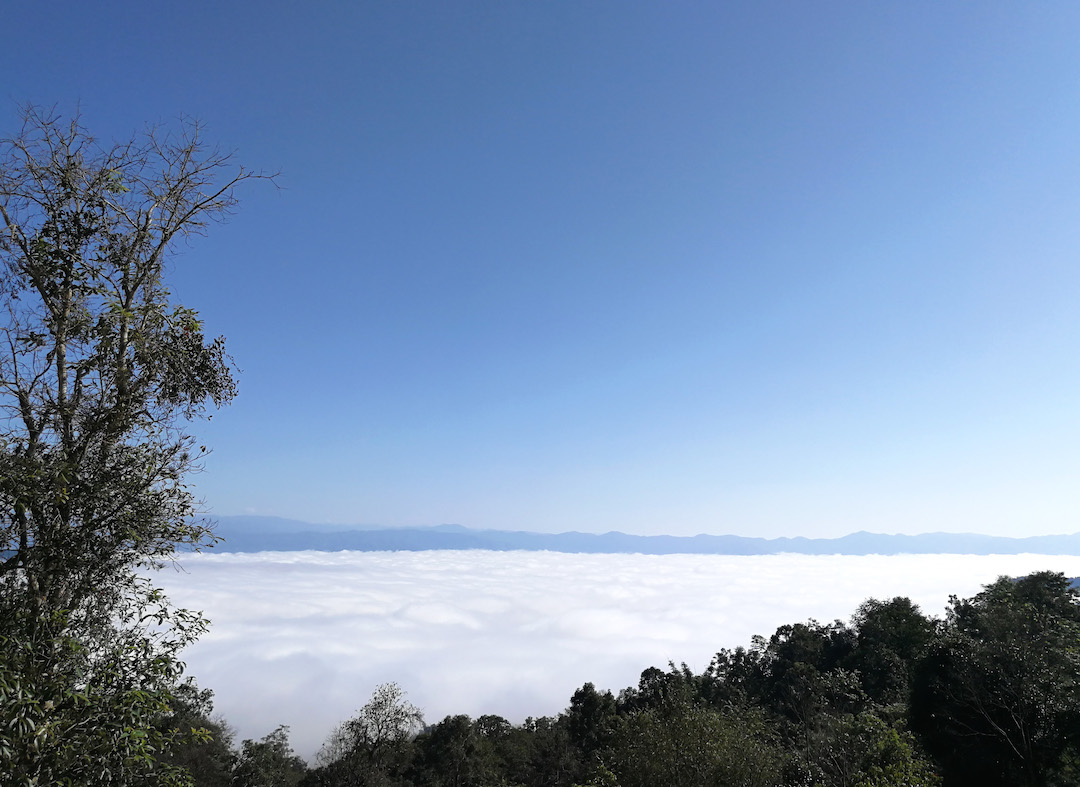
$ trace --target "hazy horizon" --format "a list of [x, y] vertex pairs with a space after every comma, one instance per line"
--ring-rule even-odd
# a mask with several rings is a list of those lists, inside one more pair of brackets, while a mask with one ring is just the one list
[[[617, 533], [640, 536], [672, 536], [680, 538], [690, 538], [703, 535], [710, 536], [740, 535], [732, 532], [708, 531], [679, 534], [655, 531], [647, 532], [633, 532], [616, 528], [607, 530], [562, 530], [555, 523], [549, 530], [531, 530], [509, 524], [501, 526], [475, 527], [463, 522], [434, 522], [406, 525], [389, 525], [369, 522], [331, 521], [311, 521], [293, 517], [258, 514], [208, 514], [207, 518], [212, 522], [246, 520], [259, 521], [270, 520], [307, 526], [313, 528], [350, 529], [429, 529], [451, 527], [459, 527], [477, 531], [495, 531], [549, 534], [578, 533], [601, 535], [608, 533]], [[833, 540], [863, 533], [874, 535], [894, 536], [903, 535], [918, 536], [943, 534], [960, 535], [993, 536], [993, 534], [974, 529], [921, 531], [910, 529], [902, 531], [878, 531], [863, 529], [827, 536], [807, 535], [795, 532], [765, 536], [747, 535], [741, 537], [774, 540], [804, 538]], [[1047, 536], [1080, 535], [1080, 524], [1077, 530], [1052, 533], [1011, 533], [1001, 537], [1020, 539]]]

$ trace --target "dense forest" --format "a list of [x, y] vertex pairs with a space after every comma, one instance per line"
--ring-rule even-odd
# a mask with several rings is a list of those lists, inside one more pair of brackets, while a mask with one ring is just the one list
[[429, 726], [397, 685], [380, 686], [359, 712], [332, 731], [310, 767], [291, 751], [285, 726], [235, 749], [227, 722], [212, 715], [211, 693], [185, 685], [176, 712], [161, 719], [164, 731], [203, 730], [172, 749], [173, 762], [189, 769], [198, 787], [362, 787], [662, 787], [780, 786], [866, 787], [1074, 785], [1080, 778], [1080, 594], [1064, 575], [1046, 572], [1017, 579], [1001, 578], [970, 599], [951, 598], [943, 620], [926, 616], [909, 599], [867, 600], [847, 622], [781, 625], [770, 637], [755, 637], [750, 646], [720, 650], [701, 674], [682, 664], [645, 668], [637, 685], [614, 693], [587, 683], [573, 694], [564, 713], [513, 724], [501, 717], [453, 715]]

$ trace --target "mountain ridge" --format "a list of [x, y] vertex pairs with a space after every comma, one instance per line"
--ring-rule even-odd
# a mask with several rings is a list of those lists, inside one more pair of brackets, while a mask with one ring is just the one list
[[560, 533], [538, 533], [525, 531], [472, 529], [458, 524], [387, 528], [370, 525], [320, 525], [275, 517], [227, 516], [218, 518], [216, 534], [221, 540], [214, 549], [219, 552], [303, 551], [412, 551], [477, 549], [499, 551], [548, 551], [591, 554], [711, 554], [736, 555], [801, 554], [1015, 554], [1080, 555], [1080, 533], [1017, 538], [969, 533], [879, 534], [861, 531], [836, 538], [779, 537], [771, 539], [744, 536], [699, 534], [694, 536], [636, 535], [613, 531], [600, 534], [571, 531]]

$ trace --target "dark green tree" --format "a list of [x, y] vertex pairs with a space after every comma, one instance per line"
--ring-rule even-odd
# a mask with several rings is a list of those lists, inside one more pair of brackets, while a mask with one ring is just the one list
[[398, 783], [410, 766], [413, 755], [413, 739], [423, 728], [423, 716], [421, 710], [406, 700], [405, 692], [397, 684], [389, 683], [378, 686], [369, 701], [361, 708], [356, 716], [344, 722], [330, 735], [317, 756], [317, 775], [319, 783], [336, 787], [385, 787]]
[[916, 676], [912, 699], [912, 721], [926, 746], [943, 766], [946, 785], [1013, 785], [1018, 787], [1076, 783], [1062, 775], [1076, 757], [1080, 735], [1080, 594], [1061, 573], [1041, 572], [1015, 580], [1002, 577], [971, 599], [951, 598], [943, 634], [931, 647]]
[[511, 784], [520, 784], [529, 787], [568, 787], [582, 776], [584, 769], [580, 753], [571, 743], [565, 717], [526, 718], [522, 726], [515, 729], [511, 740], [516, 746], [516, 757], [510, 759], [509, 778]]
[[930, 763], [919, 750], [911, 734], [897, 729], [872, 712], [829, 717], [812, 765], [810, 781], [815, 784], [826, 784], [832, 787], [933, 787], [941, 783]]
[[886, 704], [907, 702], [912, 673], [936, 635], [935, 622], [922, 614], [918, 607], [907, 598], [898, 597], [887, 601], [869, 599], [859, 607], [852, 619], [852, 627], [856, 633], [856, 645], [847, 663], [861, 675], [864, 690], [875, 703]]
[[177, 686], [170, 701], [170, 711], [161, 718], [156, 727], [161, 731], [172, 736], [174, 741], [163, 757], [165, 762], [182, 768], [190, 774], [194, 787], [230, 787], [237, 758], [233, 748], [233, 731], [224, 720], [214, 716], [211, 690], [198, 688], [192, 679]]
[[681, 669], [669, 663], [669, 670], [665, 671], [655, 666], [646, 668], [640, 675], [637, 687], [628, 687], [620, 692], [616, 702], [617, 711], [626, 714], [642, 710], [661, 708], [670, 705], [681, 705], [693, 699], [698, 692], [698, 686], [691, 672], [683, 665]]
[[490, 787], [503, 783], [502, 764], [496, 752], [496, 743], [485, 732], [487, 725], [481, 725], [464, 715], [447, 717], [418, 736], [414, 741], [414, 757], [410, 771], [412, 783], [435, 787]]
[[571, 742], [577, 747], [587, 762], [612, 743], [619, 722], [615, 698], [610, 691], [598, 691], [592, 682], [585, 684], [572, 695], [570, 705], [566, 712], [567, 728]]
[[289, 727], [282, 725], [258, 741], [248, 739], [243, 741], [233, 774], [233, 786], [238, 787], [294, 787], [300, 783], [307, 773], [306, 763], [292, 751], [288, 738]]
[[115, 629], [106, 637], [101, 630], [83, 631], [78, 638], [70, 633], [68, 617], [61, 611], [46, 619], [29, 621], [27, 610], [10, 610], [0, 621], [0, 725], [0, 770], [9, 785], [113, 785], [142, 784], [185, 785], [189, 781], [186, 773], [161, 755], [182, 736], [176, 729], [159, 727], [158, 720], [172, 712], [173, 690], [181, 671], [175, 654], [191, 631], [171, 632], [166, 640], [149, 638], [140, 631], [144, 614], [158, 614], [167, 622], [170, 610], [126, 605], [116, 610]]
[[733, 649], [722, 649], [714, 656], [702, 677], [702, 697], [715, 707], [740, 706], [758, 703], [766, 692], [766, 662], [764, 656], [766, 641], [760, 636], [755, 636], [751, 648], [740, 646]]
[[663, 706], [634, 712], [625, 720], [604, 764], [616, 778], [619, 787], [654, 787], [658, 785], [679, 785], [683, 787], [713, 787], [717, 785], [736, 785], [740, 787], [763, 787], [780, 784], [784, 755], [772, 741], [761, 714], [749, 712], [723, 712], [687, 702], [673, 702]]
[[170, 740], [152, 725], [166, 710], [181, 668], [176, 652], [202, 630], [200, 618], [176, 609], [139, 573], [169, 560], [178, 547], [196, 547], [210, 538], [185, 481], [203, 453], [185, 428], [209, 406], [226, 404], [236, 391], [222, 339], [207, 339], [196, 312], [172, 301], [163, 276], [173, 248], [228, 214], [235, 204], [234, 187], [254, 176], [203, 142], [199, 125], [183, 121], [176, 132], [155, 129], [121, 144], [101, 146], [78, 122], [28, 107], [20, 134], [0, 143], [0, 566], [0, 768], [15, 784], [144, 784], [181, 777], [157, 762]]

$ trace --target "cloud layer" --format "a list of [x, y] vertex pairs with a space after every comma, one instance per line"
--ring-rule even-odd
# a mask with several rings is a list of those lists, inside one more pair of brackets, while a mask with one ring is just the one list
[[182, 572], [163, 571], [156, 577], [177, 604], [202, 611], [214, 622], [210, 632], [184, 655], [190, 671], [203, 687], [214, 689], [216, 707], [244, 738], [263, 736], [279, 724], [290, 724], [296, 750], [310, 758], [333, 727], [356, 711], [380, 682], [397, 681], [432, 722], [450, 713], [500, 714], [515, 722], [563, 710], [574, 690], [589, 680], [613, 691], [635, 683], [642, 668], [684, 661], [699, 672], [719, 648], [748, 644], [752, 634], [770, 634], [778, 625], [807, 620], [847, 619], [864, 599], [908, 595], [929, 614], [940, 615], [950, 593], [968, 597], [998, 576], [1048, 569], [1080, 576], [1080, 557], [916, 555], [888, 556], [841, 556], [583, 555], [540, 552], [294, 552], [185, 555]]

